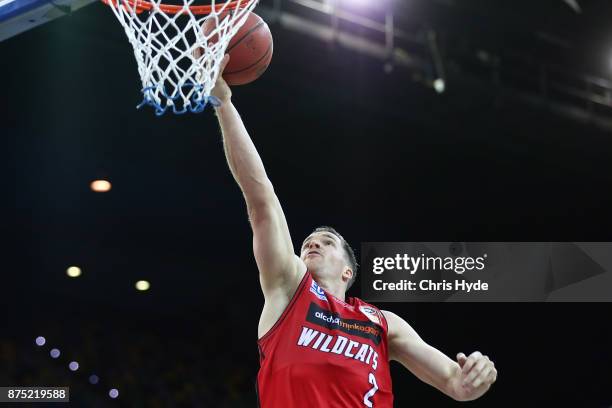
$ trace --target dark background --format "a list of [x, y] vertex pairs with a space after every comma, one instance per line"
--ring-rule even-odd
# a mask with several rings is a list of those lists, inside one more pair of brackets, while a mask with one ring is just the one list
[[[263, 299], [251, 250], [251, 235], [241, 194], [226, 166], [217, 122], [211, 110], [199, 115], [155, 117], [150, 109], [137, 110], [140, 83], [131, 49], [111, 12], [101, 4], [94, 5], [0, 44], [2, 134], [7, 154], [5, 261], [0, 294], [5, 323], [0, 336], [0, 385], [70, 385], [74, 406], [181, 406], [248, 407], [256, 405], [254, 381], [258, 368], [256, 330]], [[540, 63], [556, 64], [571, 72], [610, 79], [612, 75], [612, 5], [607, 1], [584, 1], [581, 16], [559, 1], [525, 2], [422, 2], [397, 3], [399, 18], [416, 33], [425, 25], [437, 28], [448, 67], [447, 93], [439, 95], [415, 78], [415, 72], [401, 67], [386, 75], [382, 62], [269, 24], [275, 39], [273, 63], [263, 77], [251, 85], [234, 88], [234, 100], [258, 148], [285, 211], [295, 244], [318, 225], [333, 225], [356, 247], [369, 241], [612, 241], [610, 210], [612, 202], [612, 132], [590, 120], [577, 120], [520, 98], [516, 87], [486, 80], [472, 68], [463, 50], [482, 46], [503, 56], [517, 53]], [[609, 304], [504, 303], [500, 304], [379, 304], [403, 316], [423, 338], [453, 358], [457, 352], [483, 351], [496, 362], [500, 377], [491, 391], [472, 406], [568, 406], [609, 407], [612, 403], [610, 368], [612, 361]], [[397, 406], [456, 406], [452, 401], [396, 365], [393, 375]], [[88, 183], [103, 176], [114, 184], [108, 194], [91, 193]], [[539, 29], [559, 36], [571, 46], [560, 47], [535, 39]], [[69, 265], [80, 265], [84, 275], [70, 280], [64, 272]], [[137, 279], [149, 279], [152, 290], [142, 294], [133, 288]], [[106, 394], [110, 387], [120, 388], [120, 399], [111, 402]], [[52, 345], [63, 350], [58, 362], [47, 357]], [[66, 364], [76, 358], [82, 366], [77, 373], [68, 372]], [[595, 106], [601, 118], [612, 120], [612, 109]], [[86, 382], [93, 371], [102, 379], [96, 387]], [[35, 336], [47, 337], [45, 348], [34, 347]], [[359, 281], [348, 294], [359, 296]]]

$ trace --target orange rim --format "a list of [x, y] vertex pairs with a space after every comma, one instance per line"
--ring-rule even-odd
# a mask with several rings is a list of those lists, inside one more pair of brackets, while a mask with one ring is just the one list
[[[101, 1], [108, 5], [112, 2], [116, 6], [120, 3], [129, 3], [131, 7], [135, 9], [137, 13], [144, 11], [153, 9], [154, 7], [152, 3], [145, 0], [103, 0]], [[227, 9], [235, 9], [239, 7], [243, 8], [252, 2], [248, 0], [234, 0], [227, 3], [227, 6], [223, 3], [215, 5], [215, 11], [221, 10], [225, 6]], [[189, 8], [192, 14], [199, 15], [210, 14], [213, 10], [213, 6], [209, 5], [203, 5], [201, 6], [190, 6]], [[160, 4], [159, 7], [165, 14], [176, 14], [182, 11], [184, 6]]]

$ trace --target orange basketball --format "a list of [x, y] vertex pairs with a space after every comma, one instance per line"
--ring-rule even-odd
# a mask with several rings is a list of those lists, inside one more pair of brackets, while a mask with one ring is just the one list
[[[230, 41], [227, 48], [226, 53], [230, 54], [230, 59], [223, 73], [223, 77], [229, 85], [241, 85], [249, 83], [255, 80], [263, 74], [267, 68], [271, 60], [273, 51], [273, 42], [271, 33], [267, 25], [263, 19], [254, 13], [250, 12], [245, 23], [238, 31]], [[203, 30], [206, 36], [215, 28], [215, 19], [207, 19], [203, 25]], [[215, 42], [218, 37], [214, 36], [209, 41]], [[218, 18], [222, 19], [223, 15]]]

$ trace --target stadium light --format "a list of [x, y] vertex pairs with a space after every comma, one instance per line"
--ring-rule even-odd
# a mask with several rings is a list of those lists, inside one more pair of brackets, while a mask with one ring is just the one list
[[119, 393], [120, 392], [116, 389], [114, 388], [110, 390], [109, 389], [109, 394], [110, 398], [114, 399], [118, 397]]
[[75, 278], [81, 275], [82, 272], [80, 268], [76, 266], [69, 266], [71, 267], [67, 268], [66, 272], [69, 277]]
[[444, 79], [440, 78], [438, 78], [433, 81], [433, 86], [435, 90], [438, 94], [442, 94], [445, 90], [445, 83]]
[[50, 350], [50, 356], [55, 359], [59, 358], [60, 354], [61, 354], [59, 349], [55, 348], [54, 348]]
[[90, 187], [92, 191], [101, 193], [110, 191], [112, 187], [111, 183], [109, 181], [105, 180], [95, 180], [91, 182]]
[[140, 280], [136, 282], [135, 286], [137, 290], [141, 291], [145, 291], [149, 289], [150, 288], [150, 284], [148, 281], [144, 280]]
[[46, 339], [42, 336], [38, 336], [35, 340], [36, 345], [38, 346], [42, 346], [46, 343]]
[[69, 364], [69, 369], [72, 371], [77, 371], [79, 367], [79, 363], [76, 361], [71, 361]]

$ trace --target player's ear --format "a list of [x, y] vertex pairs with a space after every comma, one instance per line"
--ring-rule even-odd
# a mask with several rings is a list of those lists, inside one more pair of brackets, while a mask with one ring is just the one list
[[349, 266], [345, 266], [345, 268], [342, 274], [343, 280], [348, 281], [346, 282], [350, 281], [351, 278], [352, 280], [353, 275], [353, 271]]

